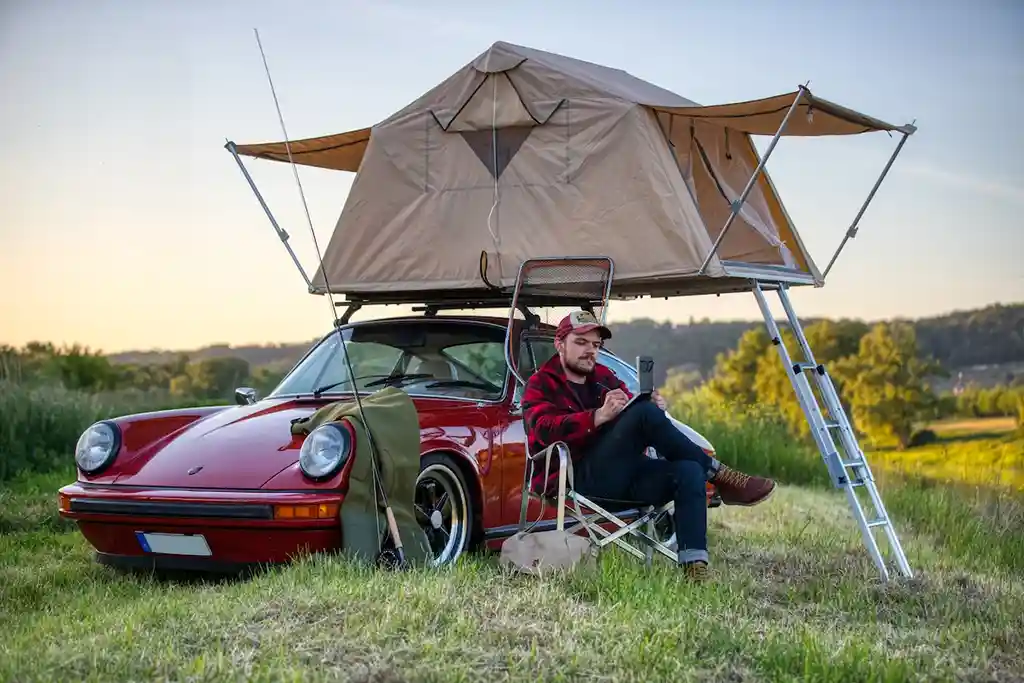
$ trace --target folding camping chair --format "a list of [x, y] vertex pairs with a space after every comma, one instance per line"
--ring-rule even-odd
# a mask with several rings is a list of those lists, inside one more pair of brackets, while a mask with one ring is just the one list
[[[651, 565], [656, 551], [675, 561], [678, 555], [655, 537], [656, 525], [674, 510], [674, 501], [658, 506], [644, 505], [636, 501], [612, 500], [584, 496], [574, 489], [571, 453], [565, 443], [556, 443], [539, 453], [527, 453], [522, 489], [521, 511], [518, 532], [528, 532], [539, 525], [546, 527], [551, 523], [543, 521], [545, 507], [552, 504], [556, 511], [556, 528], [560, 531], [569, 531], [582, 526], [598, 549], [614, 544]], [[514, 314], [519, 309], [527, 318], [528, 324], [537, 317], [529, 312], [529, 306], [569, 306], [590, 311], [603, 323], [611, 288], [614, 265], [608, 257], [532, 258], [523, 262], [519, 270], [512, 295], [505, 349], [506, 362], [515, 378], [525, 387], [526, 382], [511, 346]], [[527, 526], [527, 513], [529, 500], [541, 501], [540, 519]], [[546, 473], [544, 491], [534, 490], [532, 483], [540, 460]], [[557, 478], [549, 473], [552, 455], [558, 458]], [[572, 519], [567, 528], [565, 518], [567, 512]], [[613, 532], [604, 527], [616, 527]]]
[[[581, 526], [586, 530], [592, 542], [600, 550], [613, 543], [643, 561], [648, 568], [652, 565], [654, 552], [659, 552], [675, 562], [678, 554], [656, 538], [656, 525], [674, 511], [674, 502], [656, 506], [625, 500], [618, 500], [584, 496], [574, 489], [571, 455], [568, 446], [562, 442], [556, 442], [540, 453], [532, 454], [528, 452], [522, 488], [522, 498], [518, 532], [527, 533], [543, 522], [543, 511], [550, 503], [556, 510], [556, 530], [569, 531]], [[545, 477], [545, 488], [538, 492], [532, 485], [539, 461], [543, 460], [543, 472], [549, 472], [552, 453], [558, 458], [557, 476]], [[528, 502], [532, 499], [541, 501], [541, 512], [533, 523], [527, 524]], [[567, 512], [573, 521], [566, 525], [565, 516]], [[613, 531], [606, 529], [608, 525], [619, 527]]]

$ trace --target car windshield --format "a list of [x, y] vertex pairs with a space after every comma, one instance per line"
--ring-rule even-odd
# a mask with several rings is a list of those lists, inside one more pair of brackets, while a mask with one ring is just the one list
[[[271, 397], [320, 393], [324, 395], [351, 394], [355, 387], [362, 393], [371, 393], [389, 386], [400, 388], [411, 395], [463, 398], [478, 400], [497, 400], [503, 397], [507, 373], [504, 356], [504, 327], [470, 322], [422, 319], [411, 321], [378, 321], [358, 324], [327, 336], [289, 373], [270, 395]], [[352, 371], [350, 375], [341, 347], [339, 336], [344, 336]]]

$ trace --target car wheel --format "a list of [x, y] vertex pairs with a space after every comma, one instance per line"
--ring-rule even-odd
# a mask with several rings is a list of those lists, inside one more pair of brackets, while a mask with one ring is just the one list
[[468, 487], [460, 469], [452, 458], [446, 455], [432, 454], [422, 458], [420, 472], [416, 482], [414, 502], [417, 520], [426, 535], [433, 556], [429, 566], [440, 567], [454, 563], [468, 547], [473, 529], [473, 511]]

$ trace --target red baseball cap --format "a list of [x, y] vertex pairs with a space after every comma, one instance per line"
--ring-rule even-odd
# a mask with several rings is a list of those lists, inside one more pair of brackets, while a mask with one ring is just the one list
[[556, 339], [562, 339], [570, 333], [582, 334], [595, 329], [599, 330], [603, 339], [610, 339], [612, 335], [609, 329], [599, 323], [593, 314], [583, 310], [579, 310], [571, 313], [562, 319], [557, 328], [555, 335]]

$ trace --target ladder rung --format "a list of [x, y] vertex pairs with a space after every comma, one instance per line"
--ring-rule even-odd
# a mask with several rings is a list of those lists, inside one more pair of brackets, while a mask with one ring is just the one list
[[867, 462], [863, 461], [842, 461], [841, 463], [843, 467], [865, 467]]
[[870, 528], [885, 526], [889, 523], [887, 519], [877, 519], [867, 523], [867, 526]]
[[825, 371], [823, 364], [818, 364], [806, 362], [801, 362], [799, 363], [794, 363], [792, 367], [795, 374], [800, 371], [815, 371], [823, 375]]

